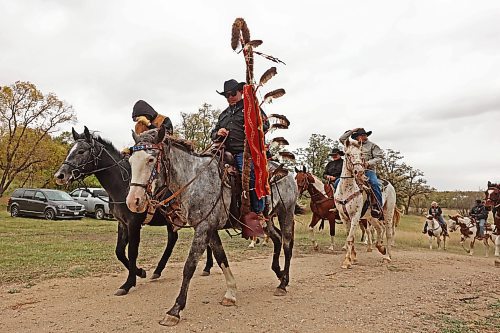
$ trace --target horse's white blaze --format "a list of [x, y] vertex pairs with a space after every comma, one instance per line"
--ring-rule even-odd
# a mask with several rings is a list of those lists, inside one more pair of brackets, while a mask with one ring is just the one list
[[[129, 159], [129, 161], [131, 168], [131, 183], [142, 184], [147, 184], [151, 174], [152, 168], [154, 167], [154, 163], [148, 165], [148, 158], [149, 154], [144, 151], [135, 151]], [[126, 200], [127, 205], [129, 209], [133, 212], [138, 212], [140, 213], [145, 211], [147, 207], [147, 201], [145, 188], [137, 186], [131, 186], [128, 194]]]
[[236, 294], [237, 290], [236, 283], [235, 279], [229, 267], [227, 267], [223, 264], [221, 264], [221, 266], [226, 282], [227, 289], [224, 298], [231, 300], [236, 303]]

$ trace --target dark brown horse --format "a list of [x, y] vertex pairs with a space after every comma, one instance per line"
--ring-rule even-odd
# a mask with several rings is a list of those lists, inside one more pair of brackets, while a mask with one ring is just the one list
[[321, 219], [320, 231], [322, 229], [325, 220], [329, 220], [330, 228], [331, 245], [328, 250], [334, 250], [335, 220], [338, 216], [335, 209], [335, 203], [333, 197], [333, 190], [329, 184], [323, 184], [322, 181], [311, 173], [306, 171], [305, 166], [302, 171], [295, 168], [296, 174], [295, 179], [301, 196], [306, 190], [310, 196], [310, 207], [313, 214], [309, 227], [310, 234], [314, 249], [318, 250], [319, 247], [314, 236], [314, 228]]
[[494, 220], [495, 227], [494, 234], [500, 235], [500, 184], [495, 184], [488, 181], [488, 188], [485, 192], [485, 206], [487, 209], [492, 211]]

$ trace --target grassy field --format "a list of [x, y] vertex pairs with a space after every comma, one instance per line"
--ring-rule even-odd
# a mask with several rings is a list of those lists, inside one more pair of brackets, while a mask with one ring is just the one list
[[[47, 221], [43, 219], [24, 218], [11, 218], [3, 206], [0, 215], [0, 285], [23, 284], [28, 287], [39, 281], [56, 277], [78, 277], [117, 272], [124, 269], [115, 256], [114, 251], [116, 239], [117, 221], [100, 221], [93, 219]], [[166, 228], [145, 226], [142, 232], [139, 259], [139, 265], [146, 268], [152, 268], [161, 256], [166, 243]], [[428, 251], [428, 238], [420, 233], [424, 218], [415, 216], [403, 216], [396, 233], [396, 245], [398, 249], [418, 249]], [[242, 260], [249, 257], [270, 256], [272, 252], [271, 246], [248, 249], [248, 242], [239, 236], [231, 237], [225, 232], [221, 231], [221, 236], [230, 260]], [[307, 228], [311, 215], [296, 216], [295, 255], [308, 254], [313, 252]], [[176, 263], [185, 260], [192, 236], [192, 230], [182, 230], [171, 260]], [[321, 252], [325, 252], [329, 244], [328, 223], [326, 223], [325, 230], [316, 234]], [[448, 246], [448, 252], [466, 254], [458, 242], [459, 236], [454, 233]], [[336, 245], [339, 249], [345, 238], [345, 230], [343, 225], [337, 225]], [[483, 246], [477, 246], [476, 255], [484, 255]]]

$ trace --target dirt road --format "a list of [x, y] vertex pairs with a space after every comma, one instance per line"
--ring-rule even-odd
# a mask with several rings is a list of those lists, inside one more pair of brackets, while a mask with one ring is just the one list
[[158, 322], [173, 303], [177, 295], [182, 273], [182, 265], [172, 263], [159, 281], [141, 280], [128, 296], [118, 297], [112, 294], [125, 279], [125, 273], [86, 278], [49, 280], [28, 288], [2, 287], [0, 304], [2, 331], [7, 332], [249, 332], [437, 332], [453, 328], [455, 332], [498, 332], [500, 325], [500, 268], [494, 267], [494, 259], [461, 256], [434, 251], [407, 251], [395, 250], [393, 264], [383, 266], [377, 253], [358, 253], [359, 264], [348, 270], [340, 270], [342, 255], [339, 251], [333, 255], [322, 253], [305, 256], [296, 255], [292, 261], [291, 278], [288, 295], [280, 298], [272, 295], [278, 283], [270, 268], [271, 258], [254, 258], [230, 264], [239, 286], [237, 306], [228, 308], [219, 304], [225, 290], [224, 278], [219, 269], [214, 269], [210, 277], [201, 277], [198, 270], [191, 284], [187, 306], [177, 327], [171, 328], [160, 326]]

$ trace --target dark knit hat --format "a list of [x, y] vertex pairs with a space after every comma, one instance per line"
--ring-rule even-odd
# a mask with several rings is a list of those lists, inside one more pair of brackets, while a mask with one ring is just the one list
[[142, 100], [138, 100], [133, 107], [133, 111], [132, 116], [133, 119], [140, 116], [144, 116], [150, 120], [151, 121], [155, 119], [157, 117], [158, 113], [146, 102]]

